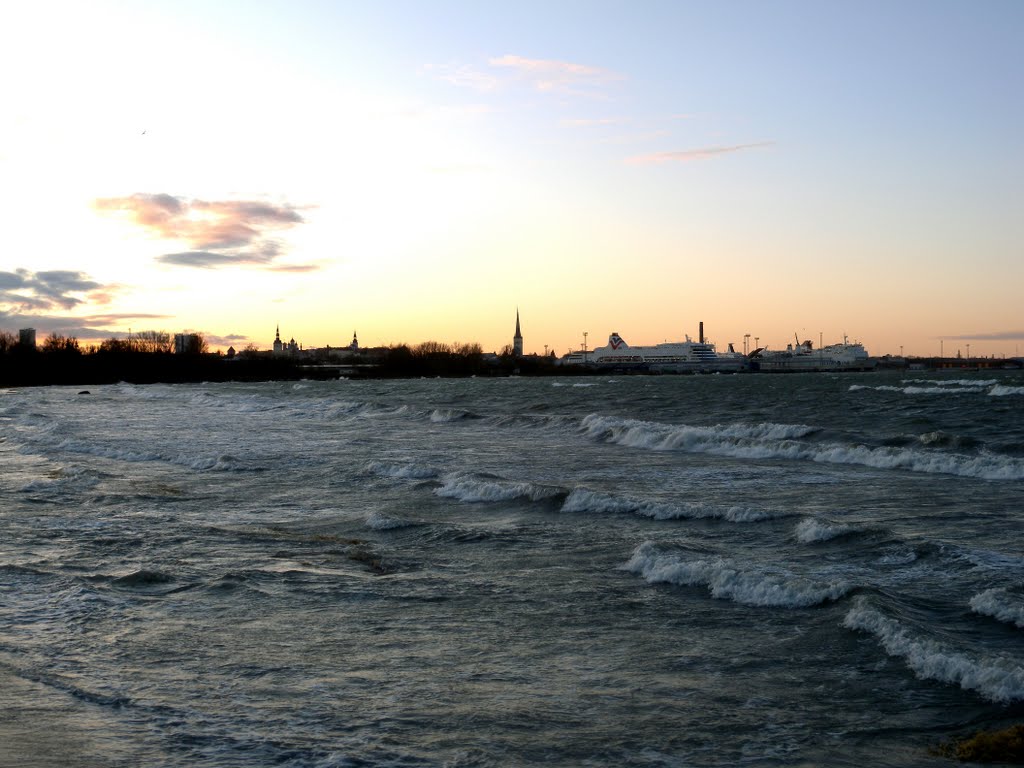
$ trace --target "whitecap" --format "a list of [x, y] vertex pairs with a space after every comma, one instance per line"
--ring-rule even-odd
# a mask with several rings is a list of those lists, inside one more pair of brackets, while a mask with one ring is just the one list
[[1001, 396], [1024, 395], [1024, 387], [1018, 386], [1013, 386], [997, 385], [992, 387], [988, 393], [990, 396], [1003, 397]]
[[802, 543], [811, 543], [828, 541], [847, 534], [854, 530], [851, 526], [829, 522], [815, 518], [806, 518], [796, 525], [795, 532], [797, 540]]
[[418, 523], [398, 518], [389, 517], [379, 512], [372, 512], [366, 516], [365, 521], [368, 528], [378, 531], [394, 530], [414, 526]]
[[963, 689], [976, 691], [989, 700], [1004, 703], [1024, 698], [1024, 671], [1019, 662], [1007, 657], [972, 657], [933, 640], [915, 636], [899, 622], [868, 606], [862, 597], [847, 614], [842, 626], [875, 635], [888, 655], [903, 659], [917, 677], [958, 685]]
[[563, 494], [564, 490], [555, 487], [540, 485], [528, 482], [517, 482], [480, 478], [472, 475], [454, 474], [444, 478], [442, 486], [434, 490], [435, 495], [465, 502], [496, 502], [523, 499], [538, 501], [554, 498]]
[[379, 476], [398, 479], [423, 480], [437, 478], [439, 471], [429, 466], [415, 463], [403, 464], [396, 464], [380, 462], [371, 462], [367, 467], [368, 471]]
[[992, 588], [978, 594], [971, 598], [969, 606], [976, 613], [994, 618], [1002, 622], [1015, 625], [1019, 628], [1024, 629], [1024, 600], [1020, 594], [1012, 595], [1004, 588]]
[[681, 556], [661, 553], [651, 542], [643, 542], [624, 567], [629, 571], [640, 575], [649, 583], [667, 583], [685, 586], [706, 586], [714, 598], [729, 599], [740, 604], [763, 607], [805, 608], [836, 600], [847, 594], [853, 587], [844, 581], [832, 580], [825, 583], [816, 582], [781, 569], [741, 569], [725, 558], [717, 557], [686, 559]]
[[670, 504], [611, 496], [580, 487], [572, 490], [565, 500], [561, 511], [567, 513], [628, 513], [657, 520], [714, 518], [734, 522], [756, 522], [779, 517], [787, 514], [764, 509], [744, 507], [740, 505], [725, 507], [714, 507], [699, 503]]
[[631, 447], [652, 450], [671, 450], [718, 455], [744, 459], [778, 459], [812, 461], [822, 463], [859, 465], [881, 469], [895, 469], [934, 474], [949, 474], [993, 480], [1024, 480], [1024, 459], [990, 454], [970, 455], [896, 447], [870, 447], [858, 444], [800, 442], [798, 438], [811, 434], [816, 428], [803, 425], [766, 424], [754, 425], [741, 424], [699, 427], [632, 420], [592, 414], [583, 419], [580, 426], [590, 438]]
[[473, 418], [473, 414], [467, 411], [458, 409], [435, 409], [430, 413], [429, 418], [432, 423], [446, 423], [458, 421], [466, 419]]

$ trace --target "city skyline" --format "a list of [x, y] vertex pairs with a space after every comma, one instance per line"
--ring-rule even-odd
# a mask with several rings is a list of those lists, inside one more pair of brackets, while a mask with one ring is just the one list
[[522, 310], [525, 352], [578, 349], [587, 331], [591, 348], [616, 331], [635, 345], [694, 336], [701, 320], [720, 349], [750, 339], [778, 349], [794, 339], [861, 340], [872, 354], [946, 355], [1014, 356], [1024, 335], [1018, 295], [1023, 279], [1024, 104], [1014, 96], [1024, 78], [1024, 8], [1017, 3], [879, 2], [824, 7], [811, 3], [519, 3], [514, 7], [459, 3], [150, 3], [142, 6], [100, 1], [7, 6], [0, 10], [0, 61], [8, 72], [0, 128], [0, 171], [7, 246], [0, 258], [0, 330], [30, 327], [96, 341], [141, 329], [202, 332], [217, 347], [268, 346], [275, 324], [308, 346], [337, 345], [357, 329], [365, 347], [426, 341], [477, 342], [496, 351], [511, 342], [514, 308]]

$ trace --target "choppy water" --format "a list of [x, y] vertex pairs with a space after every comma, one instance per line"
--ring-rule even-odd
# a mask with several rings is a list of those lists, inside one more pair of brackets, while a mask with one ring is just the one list
[[463, 380], [157, 386], [27, 389], [0, 393], [0, 765], [162, 766], [733, 765], [932, 765], [926, 748], [951, 736], [1014, 721], [1024, 714], [1024, 376], [1003, 372], [949, 375], [822, 375]]

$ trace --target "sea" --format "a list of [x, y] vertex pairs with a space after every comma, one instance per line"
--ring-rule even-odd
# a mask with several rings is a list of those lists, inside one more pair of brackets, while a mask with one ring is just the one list
[[321, 381], [0, 389], [0, 765], [101, 767], [354, 766], [934, 766], [941, 742], [1024, 721], [1024, 373], [1002, 371]]

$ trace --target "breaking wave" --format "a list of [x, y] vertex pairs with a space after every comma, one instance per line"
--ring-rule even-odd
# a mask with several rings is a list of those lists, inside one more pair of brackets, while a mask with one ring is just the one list
[[576, 488], [568, 496], [562, 506], [562, 512], [571, 513], [628, 513], [657, 520], [714, 518], [735, 522], [755, 522], [784, 516], [789, 513], [740, 506], [714, 507], [700, 503], [668, 504], [612, 496], [592, 491], [585, 488]]
[[1001, 396], [1024, 395], [1024, 387], [1020, 386], [1012, 386], [999, 385], [992, 387], [988, 394], [991, 396]]
[[433, 492], [440, 497], [451, 498], [464, 502], [497, 502], [524, 499], [531, 501], [539, 501], [557, 498], [565, 495], [565, 490], [559, 487], [536, 484], [528, 482], [515, 482], [458, 473], [444, 477], [441, 486]]
[[900, 382], [904, 384], [922, 384], [934, 387], [986, 387], [996, 385], [999, 380], [991, 379], [986, 380], [970, 379], [945, 379], [941, 380], [927, 379], [905, 379]]
[[174, 455], [131, 449], [109, 447], [77, 440], [68, 439], [60, 442], [56, 448], [70, 453], [91, 455], [113, 460], [132, 463], [161, 462], [182, 466], [198, 471], [214, 471], [218, 472], [249, 471], [255, 468], [238, 458], [225, 454], [214, 456], [192, 456], [185, 454]]
[[975, 612], [1024, 629], [1024, 597], [1020, 593], [1012, 594], [1005, 588], [992, 588], [974, 596], [969, 603], [970, 608]]
[[883, 385], [872, 386], [857, 384], [850, 385], [849, 391], [868, 390], [886, 392], [895, 392], [911, 395], [949, 395], [986, 393], [990, 396], [1024, 395], [1024, 387], [1003, 385], [996, 379], [977, 380], [967, 379], [939, 380], [915, 379], [908, 379], [900, 381], [903, 386]]
[[433, 479], [439, 476], [438, 470], [428, 466], [416, 463], [404, 464], [397, 464], [378, 462], [372, 462], [367, 466], [367, 470], [372, 473], [384, 477], [398, 479], [421, 480]]
[[798, 541], [802, 543], [811, 543], [828, 541], [849, 534], [854, 530], [851, 526], [829, 522], [815, 518], [808, 518], [801, 521], [795, 528], [795, 534]]
[[963, 386], [957, 387], [941, 385], [946, 384], [951, 384], [955, 382], [927, 382], [933, 386], [925, 386], [913, 385], [900, 387], [889, 385], [870, 386], [853, 384], [849, 387], [849, 391], [869, 390], [885, 392], [897, 392], [909, 395], [937, 394], [946, 395], [975, 394], [986, 392], [986, 386], [981, 382], [971, 382], [972, 386]]
[[843, 625], [849, 629], [861, 631], [875, 636], [889, 656], [902, 658], [918, 677], [957, 685], [966, 690], [972, 690], [995, 702], [1006, 703], [1024, 698], [1024, 671], [1019, 662], [1007, 657], [987, 657], [975, 658], [932, 640], [915, 636], [899, 622], [868, 606], [866, 600], [860, 599], [844, 618]]
[[419, 523], [398, 518], [389, 517], [379, 512], [373, 512], [368, 514], [365, 520], [366, 526], [372, 530], [380, 531], [393, 530], [417, 526]]
[[458, 409], [436, 409], [430, 412], [429, 418], [432, 423], [446, 423], [478, 418], [480, 418], [469, 411]]
[[689, 559], [659, 552], [652, 542], [644, 542], [634, 552], [624, 569], [641, 576], [649, 583], [667, 583], [685, 586], [706, 586], [714, 598], [731, 600], [746, 605], [765, 607], [805, 608], [837, 600], [847, 594], [853, 588], [845, 582], [833, 580], [826, 583], [815, 582], [781, 569], [741, 570], [730, 561], [720, 557]]
[[745, 459], [778, 459], [812, 461], [822, 463], [859, 465], [881, 469], [894, 469], [933, 474], [948, 474], [994, 480], [1024, 480], [1024, 459], [986, 454], [967, 455], [900, 447], [870, 447], [859, 444], [802, 442], [798, 439], [815, 432], [816, 428], [802, 425], [758, 424], [719, 425], [708, 427], [664, 424], [590, 414], [582, 420], [581, 427], [590, 438], [635, 448], [703, 453]]

